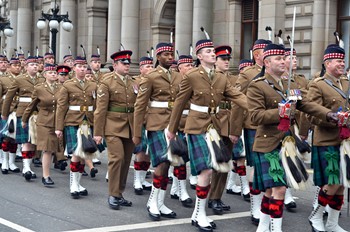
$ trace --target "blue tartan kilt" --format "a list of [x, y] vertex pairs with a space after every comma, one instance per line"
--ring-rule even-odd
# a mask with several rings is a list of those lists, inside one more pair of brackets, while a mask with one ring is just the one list
[[5, 134], [6, 132], [7, 131], [3, 131], [5, 126], [6, 126], [7, 122], [7, 120], [2, 120], [1, 118], [0, 123], [0, 132], [1, 130], [0, 137], [0, 141], [2, 144], [3, 138], [7, 137], [6, 136]]
[[158, 130], [160, 131], [147, 131], [148, 145], [149, 149], [149, 153], [151, 161], [153, 167], [157, 167], [160, 163], [167, 162], [168, 160], [167, 156], [167, 152], [168, 148], [164, 132], [163, 130]]
[[205, 134], [187, 134], [187, 139], [188, 149], [190, 160], [191, 173], [194, 177], [195, 176], [199, 175], [201, 171], [212, 168], [211, 161], [211, 157], [210, 152], [207, 145], [205, 137]]
[[[333, 154], [333, 158], [335, 163], [340, 167], [340, 146], [312, 146], [312, 162], [312, 167], [314, 171], [313, 177], [314, 183], [317, 186], [322, 187], [323, 185], [332, 184], [340, 184], [340, 169], [336, 170], [334, 169], [333, 165], [329, 165], [329, 161], [327, 161], [326, 156], [329, 156], [329, 154]], [[329, 179], [330, 175], [332, 175], [332, 180], [338, 180], [332, 183], [329, 182], [330, 178]], [[331, 168], [334, 171], [330, 171]]]
[[[269, 173], [270, 163], [265, 157], [265, 153], [260, 153], [258, 151], [254, 157], [254, 171], [253, 184], [253, 188], [264, 192], [268, 189], [275, 187], [284, 186], [286, 186], [286, 179], [285, 172], [283, 172], [283, 179], [285, 183], [284, 183], [280, 180], [275, 181]], [[279, 152], [281, 148], [278, 148], [270, 152]], [[279, 163], [283, 170], [283, 167], [281, 159], [279, 157]]]
[[146, 152], [147, 150], [147, 142], [148, 144], [145, 128], [143, 124], [141, 134], [141, 143], [139, 145], [135, 146], [134, 151], [133, 153], [136, 154], [140, 152]]
[[251, 167], [253, 167], [255, 158], [254, 158], [257, 154], [258, 153], [253, 151], [253, 147], [256, 131], [257, 130], [249, 129], [244, 129], [244, 134], [243, 132], [244, 140], [244, 146], [245, 148], [247, 165]]
[[65, 140], [67, 152], [69, 154], [73, 154], [77, 146], [77, 132], [79, 128], [79, 126], [65, 126], [64, 131]]
[[29, 123], [26, 128], [22, 128], [22, 117], [17, 117], [16, 132], [16, 142], [17, 144], [21, 144], [28, 143], [29, 141]]
[[232, 154], [232, 158], [233, 160], [237, 160], [245, 157], [240, 155], [242, 154], [244, 148], [243, 145], [243, 141], [241, 137], [240, 137], [237, 143], [238, 144], [233, 144]]

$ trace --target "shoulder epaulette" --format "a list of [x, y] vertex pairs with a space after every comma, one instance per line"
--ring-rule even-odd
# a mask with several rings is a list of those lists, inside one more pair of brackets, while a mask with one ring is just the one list
[[263, 75], [262, 77], [258, 77], [252, 80], [255, 82], [261, 81], [266, 79], [265, 78]]
[[190, 69], [192, 70], [187, 71], [186, 75], [188, 75], [194, 72], [198, 71], [199, 68], [197, 67], [195, 68]]
[[323, 75], [322, 77], [318, 77], [314, 79], [314, 82], [317, 82], [321, 80], [325, 80], [324, 79]]
[[341, 75], [340, 79], [344, 80], [348, 80], [347, 76], [343, 75]]

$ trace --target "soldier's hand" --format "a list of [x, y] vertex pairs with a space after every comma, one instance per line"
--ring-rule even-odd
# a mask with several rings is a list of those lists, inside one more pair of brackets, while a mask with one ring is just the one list
[[175, 138], [176, 134], [169, 131], [168, 130], [166, 137], [167, 135], [168, 140], [173, 140]]
[[305, 141], [306, 139], [307, 141], [308, 136], [300, 135], [299, 135], [301, 140]]
[[56, 130], [55, 133], [58, 138], [61, 138], [63, 134], [62, 131], [58, 130]]
[[229, 135], [229, 138], [233, 144], [237, 144], [239, 139], [239, 136], [231, 135]]
[[332, 122], [337, 123], [339, 119], [338, 120], [338, 116], [337, 113], [333, 112], [328, 112], [326, 116], [327, 120], [330, 122]]
[[102, 142], [102, 136], [94, 136], [94, 138], [93, 138], [96, 143], [97, 144], [101, 144]]
[[139, 137], [133, 137], [132, 139], [134, 144], [137, 145], [141, 143], [141, 138]]
[[7, 120], [8, 118], [9, 117], [1, 116], [2, 120]]
[[22, 128], [26, 128], [27, 127], [27, 123], [26, 123], [22, 121], [21, 126], [22, 124]]

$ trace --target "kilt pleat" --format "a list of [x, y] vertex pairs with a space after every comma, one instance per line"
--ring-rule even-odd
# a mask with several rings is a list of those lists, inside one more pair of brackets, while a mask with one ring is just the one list
[[21, 144], [28, 143], [29, 141], [29, 125], [25, 128], [22, 127], [22, 119], [21, 117], [17, 117], [16, 132], [16, 143]]
[[148, 144], [145, 128], [146, 127], [142, 126], [141, 137], [141, 143], [139, 145], [135, 146], [134, 151], [133, 153], [136, 154], [140, 152], [146, 152], [147, 150], [147, 144]]
[[164, 132], [163, 130], [158, 130], [160, 131], [148, 131], [147, 134], [147, 139], [149, 151], [150, 159], [153, 167], [157, 167], [160, 163], [167, 162], [168, 160], [167, 156], [167, 152], [168, 148]]
[[245, 148], [247, 165], [253, 167], [254, 165], [255, 156], [258, 153], [253, 151], [253, 147], [256, 131], [257, 130], [248, 129], [244, 129], [244, 134], [243, 132], [244, 140], [244, 146]]
[[201, 170], [211, 169], [211, 158], [210, 154], [205, 138], [205, 134], [188, 134], [187, 137], [188, 148], [190, 160], [191, 174], [195, 176], [200, 174]]

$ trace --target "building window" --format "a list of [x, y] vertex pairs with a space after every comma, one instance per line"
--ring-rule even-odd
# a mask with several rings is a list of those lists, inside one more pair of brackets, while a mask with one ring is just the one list
[[258, 30], [258, 0], [242, 0], [242, 18], [241, 23], [242, 21], [241, 30], [241, 50], [240, 55], [241, 53], [241, 59], [245, 58], [246, 59], [250, 57], [250, 53], [249, 51], [252, 47], [253, 44], [257, 38]]
[[[350, 0], [338, 0], [338, 11], [337, 18], [338, 16], [337, 25], [337, 31], [339, 32], [340, 36], [344, 42], [344, 46], [345, 54], [349, 54], [350, 50], [349, 48], [350, 24]], [[346, 67], [350, 66], [349, 60], [349, 56], [345, 56], [345, 61]]]

